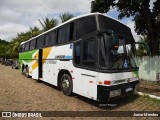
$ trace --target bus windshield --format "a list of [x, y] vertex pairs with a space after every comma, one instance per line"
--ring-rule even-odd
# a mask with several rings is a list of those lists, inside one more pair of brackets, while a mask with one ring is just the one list
[[117, 34], [112, 35], [104, 32], [104, 33], [101, 34], [100, 41], [100, 65], [100, 69], [106, 69], [111, 71], [114, 70], [112, 71], [122, 70], [120, 71], [126, 70], [137, 69], [136, 64], [132, 56], [130, 55], [133, 42], [130, 42], [126, 40], [126, 39], [121, 36], [115, 35]]

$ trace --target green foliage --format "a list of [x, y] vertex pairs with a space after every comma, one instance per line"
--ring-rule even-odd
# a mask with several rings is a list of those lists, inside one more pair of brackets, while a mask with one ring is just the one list
[[10, 42], [8, 42], [4, 40], [1, 40], [0, 38], [0, 45], [6, 45]]
[[11, 58], [15, 59], [13, 58], [18, 58], [19, 51], [19, 47], [20, 43], [29, 39], [32, 37], [36, 36], [41, 33], [43, 32], [38, 28], [36, 27], [31, 28], [30, 26], [30, 30], [25, 32], [18, 33], [16, 38], [13, 38], [11, 42], [9, 44], [7, 41], [7, 45], [5, 42], [6, 45], [2, 44], [0, 44], [0, 58], [4, 58], [6, 57], [7, 59]]
[[74, 17], [74, 15], [68, 12], [61, 14], [60, 17], [62, 23]]
[[8, 48], [9, 42], [8, 42], [4, 40], [1, 40], [0, 38], [0, 58], [5, 58], [6, 56], [6, 52]]
[[36, 27], [31, 28], [33, 27], [30, 27], [30, 31], [29, 31], [28, 35], [31, 34], [31, 35], [29, 36], [34, 37], [42, 33], [43, 31], [39, 29], [39, 28], [35, 26]]
[[150, 101], [152, 101], [158, 105], [160, 104], [160, 100], [158, 99], [152, 98], [148, 95], [143, 95], [142, 97], [147, 100]]
[[150, 55], [150, 50], [147, 44], [148, 40], [148, 37], [146, 36], [142, 36], [144, 37], [140, 37], [140, 39], [138, 43], [140, 44], [135, 44], [135, 48], [134, 51], [133, 51], [135, 56], [141, 56], [139, 57]]
[[156, 0], [153, 4], [153, 8], [150, 7], [150, 4], [151, 0], [95, 0], [91, 2], [91, 12], [100, 12], [104, 13], [107, 12], [114, 7], [117, 8], [117, 9], [120, 13], [118, 17], [121, 19], [124, 17], [128, 17], [132, 16], [134, 21], [135, 21], [135, 30], [138, 34], [143, 35], [147, 35], [149, 38], [149, 45], [151, 49], [152, 55], [156, 55], [157, 53], [157, 49], [158, 47], [156, 42], [157, 42], [160, 35], [159, 23], [157, 18], [160, 13], [160, 0]]
[[43, 17], [42, 22], [40, 19], [39, 21], [43, 29], [43, 31], [46, 31], [58, 25], [58, 20], [53, 18], [52, 19], [46, 18], [44, 19]]
[[110, 10], [110, 6], [115, 6], [116, 5], [115, 2], [117, 0], [95, 0], [91, 2], [91, 12], [99, 12], [104, 13], [109, 11]]

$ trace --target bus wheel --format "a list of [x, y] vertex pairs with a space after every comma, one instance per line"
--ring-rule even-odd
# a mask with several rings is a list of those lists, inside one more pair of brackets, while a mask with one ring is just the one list
[[25, 67], [26, 70], [25, 75], [28, 79], [29, 77], [29, 71], [28, 67], [26, 69]]
[[22, 70], [22, 74], [25, 75], [26, 71], [26, 69], [24, 67]]
[[66, 74], [62, 74], [64, 75], [61, 77], [61, 89], [65, 95], [69, 96], [70, 94], [71, 96], [73, 86], [72, 81], [70, 75]]

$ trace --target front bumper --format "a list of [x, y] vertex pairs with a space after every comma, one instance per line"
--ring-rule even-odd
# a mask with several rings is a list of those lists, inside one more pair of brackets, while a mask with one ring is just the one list
[[[139, 81], [136, 81], [128, 83], [118, 85], [110, 86], [106, 86], [98, 85], [97, 88], [97, 100], [100, 102], [105, 102], [113, 100], [127, 96], [128, 96], [134, 93], [135, 87], [138, 83], [139, 85]], [[121, 89], [121, 94], [119, 96], [113, 97], [110, 98], [110, 92], [114, 90], [119, 90], [117, 89]], [[126, 91], [127, 88], [134, 88], [130, 91]]]

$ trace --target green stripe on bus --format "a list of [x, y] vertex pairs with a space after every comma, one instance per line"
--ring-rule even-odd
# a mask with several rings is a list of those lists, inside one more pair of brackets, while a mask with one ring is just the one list
[[[31, 50], [33, 51], [29, 51], [22, 53], [19, 54], [19, 59], [23, 60], [24, 59], [25, 62], [31, 62], [32, 60], [31, 61], [32, 57], [32, 55], [38, 50]], [[26, 59], [31, 59], [29, 60], [25, 60]]]

